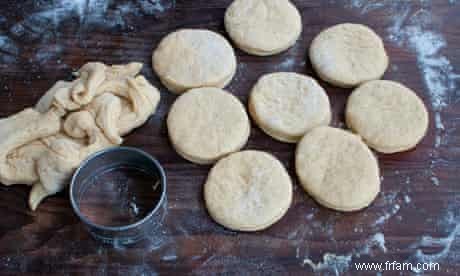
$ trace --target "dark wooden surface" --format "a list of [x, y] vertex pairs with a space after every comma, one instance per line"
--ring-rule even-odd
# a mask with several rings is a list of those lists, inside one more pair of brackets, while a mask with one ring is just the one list
[[[112, 64], [139, 61], [146, 63], [143, 72], [151, 82], [161, 89], [161, 103], [157, 112], [146, 124], [126, 138], [125, 145], [141, 148], [156, 157], [165, 167], [168, 177], [168, 215], [160, 231], [151, 241], [127, 248], [113, 248], [100, 245], [91, 238], [73, 213], [68, 198], [67, 191], [45, 200], [34, 213], [26, 205], [29, 188], [22, 186], [0, 187], [0, 274], [65, 274], [82, 273], [98, 275], [115, 274], [136, 275], [196, 273], [205, 275], [218, 273], [237, 274], [305, 274], [313, 271], [303, 260], [307, 258], [319, 263], [326, 252], [342, 255], [360, 251], [368, 238], [377, 233], [384, 233], [387, 252], [372, 247], [368, 254], [353, 254], [352, 263], [367, 261], [379, 262], [412, 260], [417, 248], [413, 246], [425, 235], [440, 238], [454, 236], [447, 255], [433, 260], [439, 262], [443, 273], [454, 274], [460, 271], [460, 244], [452, 231], [458, 224], [460, 201], [460, 110], [459, 96], [452, 93], [450, 103], [441, 113], [448, 136], [438, 149], [434, 148], [436, 132], [432, 111], [429, 134], [416, 149], [405, 153], [389, 155], [378, 155], [383, 175], [382, 193], [369, 208], [361, 212], [342, 214], [322, 208], [299, 188], [293, 168], [295, 146], [276, 142], [253, 126], [247, 148], [269, 151], [284, 162], [295, 184], [293, 204], [285, 217], [268, 230], [256, 233], [238, 233], [226, 230], [213, 222], [207, 214], [202, 199], [202, 189], [209, 167], [195, 165], [185, 161], [174, 152], [168, 140], [165, 119], [168, 109], [176, 97], [165, 90], [151, 70], [151, 52], [160, 39], [169, 32], [181, 27], [206, 28], [225, 34], [223, 27], [223, 14], [230, 1], [194, 1], [178, 0], [173, 8], [156, 15], [125, 15], [126, 24], [109, 28], [79, 21], [73, 16], [57, 28], [38, 31], [31, 27], [22, 35], [12, 37], [18, 49], [0, 49], [0, 117], [7, 116], [34, 104], [45, 91], [59, 79], [70, 79], [72, 71], [88, 61], [101, 61]], [[273, 57], [254, 57], [237, 50], [239, 65], [237, 75], [227, 89], [246, 103], [250, 88], [262, 74], [282, 70], [300, 72], [315, 76], [307, 59], [307, 49], [314, 36], [323, 28], [340, 22], [359, 22], [369, 25], [384, 37], [392, 65], [384, 78], [400, 81], [418, 92], [431, 111], [430, 97], [414, 52], [407, 47], [390, 42], [386, 34], [391, 21], [383, 10], [367, 13], [349, 7], [352, 1], [329, 1], [297, 0], [296, 4], [302, 13], [304, 28], [301, 38], [291, 50]], [[448, 42], [443, 54], [449, 58], [454, 69], [460, 67], [460, 5], [454, 1], [432, 1], [428, 8], [435, 25]], [[37, 4], [45, 1], [0, 1], [0, 35], [10, 36], [12, 26], [42, 8]], [[335, 88], [322, 82], [330, 97], [334, 114], [334, 126], [341, 126], [345, 103], [350, 90]], [[437, 254], [447, 248], [440, 246], [422, 248], [424, 253]], [[435, 173], [441, 185], [435, 186], [431, 178]], [[48, 52], [54, 55], [47, 59], [36, 55]], [[343, 271], [352, 275], [357, 271], [351, 266]], [[331, 269], [321, 273], [336, 273]], [[420, 1], [411, 1], [417, 6]], [[383, 217], [383, 223], [376, 222]]]

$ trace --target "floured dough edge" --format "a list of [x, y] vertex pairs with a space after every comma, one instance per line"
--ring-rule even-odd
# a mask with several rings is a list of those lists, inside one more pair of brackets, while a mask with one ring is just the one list
[[[299, 136], [294, 136], [286, 135], [274, 130], [268, 128], [264, 126], [264, 124], [258, 117], [254, 109], [254, 107], [251, 100], [250, 100], [248, 105], [248, 109], [251, 116], [256, 123], [257, 126], [265, 133], [269, 136], [279, 141], [287, 143], [291, 143], [294, 144], [299, 142], [308, 131], [305, 133]], [[325, 120], [319, 124], [317, 125], [320, 126], [325, 125], [329, 125], [331, 121], [332, 117], [331, 111], [329, 109], [329, 116], [325, 118]]]
[[245, 136], [246, 137], [242, 143], [238, 145], [238, 146], [234, 151], [227, 153], [221, 155], [216, 158], [210, 159], [205, 159], [189, 155], [184, 153], [177, 145], [172, 142], [172, 139], [169, 139], [176, 152], [183, 158], [193, 163], [199, 164], [202, 165], [207, 165], [212, 164], [221, 159], [231, 154], [239, 151], [247, 144], [250, 134], [250, 124], [248, 124], [248, 127]]

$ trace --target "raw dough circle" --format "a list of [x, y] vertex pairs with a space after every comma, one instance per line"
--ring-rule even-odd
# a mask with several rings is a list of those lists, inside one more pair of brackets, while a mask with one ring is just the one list
[[211, 170], [204, 186], [204, 197], [207, 209], [212, 218], [218, 223], [232, 230], [247, 231], [257, 231], [267, 228], [282, 218], [287, 211], [292, 201], [292, 183], [289, 175], [281, 162], [268, 153], [257, 151], [242, 151], [228, 156], [219, 161]]
[[366, 83], [354, 90], [348, 100], [346, 111], [346, 120], [347, 124], [352, 130], [360, 135], [369, 146], [382, 153], [394, 153], [408, 150], [416, 146], [426, 134], [429, 125], [428, 112], [422, 100], [410, 89], [396, 82], [380, 80]]
[[250, 125], [248, 116], [243, 105], [235, 96], [221, 89], [209, 87], [193, 89], [182, 95], [175, 101], [170, 110], [167, 120], [167, 125], [169, 134], [172, 144], [177, 152], [186, 159], [192, 162], [200, 164], [209, 164], [214, 162], [226, 155], [239, 150], [245, 145], [249, 137], [250, 131]]
[[260, 78], [252, 90], [249, 101], [249, 112], [254, 120], [264, 132], [276, 139], [283, 142], [296, 143], [303, 137], [306, 132], [318, 126], [329, 124], [331, 119], [331, 112], [329, 100], [327, 95], [323, 88], [313, 79], [309, 77], [295, 73], [280, 72], [268, 74]]
[[277, 54], [293, 46], [300, 35], [302, 30], [302, 24], [301, 17], [296, 7], [288, 0], [235, 0], [228, 8], [225, 15], [225, 27], [230, 36], [240, 49], [250, 54], [265, 56]]
[[321, 32], [312, 42], [309, 55], [314, 69], [322, 79], [334, 85], [345, 88], [358, 86], [364, 82], [381, 78], [385, 72], [389, 63], [389, 59], [384, 47], [382, 39], [371, 29], [364, 25], [347, 23], [331, 27]]
[[171, 91], [177, 93], [182, 93], [190, 89], [209, 86], [223, 88], [230, 82], [236, 72], [237, 64], [235, 55], [233, 49], [227, 40], [221, 35], [211, 31], [199, 29], [183, 29], [174, 32], [164, 37], [152, 55], [153, 69], [158, 75], [163, 84]]
[[296, 171], [302, 186], [317, 202], [326, 207], [341, 211], [352, 211], [359, 210], [368, 206], [376, 197], [380, 189], [379, 170], [377, 160], [371, 151], [359, 137], [346, 131], [330, 127], [318, 127], [307, 133], [302, 139], [298, 145], [296, 153]]

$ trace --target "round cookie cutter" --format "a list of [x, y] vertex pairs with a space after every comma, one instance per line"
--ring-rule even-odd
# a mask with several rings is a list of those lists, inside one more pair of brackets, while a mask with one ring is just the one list
[[[160, 226], [165, 217], [167, 204], [166, 187], [167, 182], [164, 170], [158, 161], [148, 154], [138, 149], [127, 147], [113, 147], [97, 152], [86, 159], [75, 172], [71, 180], [70, 187], [70, 199], [72, 207], [75, 213], [83, 223], [93, 237], [101, 242], [116, 245], [127, 245], [135, 243], [146, 238], [157, 230]], [[95, 183], [90, 180], [107, 172], [115, 171], [122, 168], [128, 168], [138, 170], [158, 181], [152, 181], [152, 195], [157, 189], [161, 189], [161, 195], [158, 201], [153, 203], [154, 205], [143, 217], [133, 223], [119, 226], [109, 226], [98, 224], [86, 217], [80, 208], [81, 201], [89, 187]]]

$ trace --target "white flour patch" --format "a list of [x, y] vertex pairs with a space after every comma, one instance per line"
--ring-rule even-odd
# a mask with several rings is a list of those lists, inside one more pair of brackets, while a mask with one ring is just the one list
[[392, 217], [400, 210], [400, 205], [398, 204], [396, 204], [392, 206], [390, 210], [378, 218], [372, 225], [373, 226], [378, 226], [383, 224]]
[[401, 207], [398, 203], [397, 200], [398, 193], [396, 192], [392, 192], [388, 193], [383, 193], [382, 211], [383, 209], [382, 214], [378, 217], [376, 219], [372, 224], [373, 227], [377, 227], [382, 225], [395, 215], [400, 211]]
[[[13, 40], [19, 40], [24, 44], [34, 44], [34, 48], [46, 48], [50, 43], [59, 45], [55, 47], [64, 47], [59, 44], [63, 33], [62, 25], [67, 24], [66, 32], [72, 32], [80, 37], [88, 34], [87, 30], [94, 28], [105, 30], [111, 30], [117, 28], [124, 30], [131, 30], [135, 27], [130, 23], [135, 19], [144, 16], [151, 16], [155, 17], [175, 6], [175, 0], [138, 0], [120, 3], [115, 0], [56, 0], [42, 3], [38, 10], [29, 14], [11, 26], [9, 30], [9, 36], [2, 36], [0, 33], [0, 61], [13, 62], [20, 52], [13, 42]], [[56, 57], [54, 54], [47, 55], [43, 53], [35, 53], [34, 58], [29, 62], [41, 64]], [[84, 43], [84, 38], [79, 39]]]
[[328, 271], [333, 272], [338, 275], [348, 270], [350, 266], [352, 259], [352, 255], [337, 255], [330, 253], [325, 253], [322, 258], [322, 261], [315, 263], [309, 258], [305, 258], [303, 261], [303, 265], [307, 264], [312, 268], [314, 272], [321, 272]]
[[[444, 217], [440, 221], [440, 227], [447, 229], [451, 229], [444, 236], [436, 237], [429, 235], [424, 235], [417, 241], [408, 247], [415, 252], [409, 257], [409, 261], [430, 263], [439, 262], [443, 260], [447, 260], [450, 262], [457, 262], [459, 257], [457, 252], [453, 251], [452, 249], [460, 233], [460, 219], [454, 215], [452, 211], [448, 211]], [[458, 208], [458, 206], [456, 205], [449, 208]]]
[[407, 205], [408, 204], [412, 201], [411, 200], [410, 196], [406, 195], [404, 195], [404, 201]]
[[296, 65], [296, 59], [293, 57], [288, 57], [282, 62], [276, 66], [276, 69], [282, 71], [291, 71], [293, 70], [295, 65]]
[[312, 268], [314, 272], [320, 272], [325, 273], [329, 272], [338, 275], [347, 271], [351, 268], [353, 258], [358, 258], [365, 255], [373, 256], [375, 251], [379, 251], [385, 253], [388, 251], [385, 245], [385, 238], [383, 233], [378, 232], [366, 240], [360, 247], [355, 249], [351, 252], [346, 254], [338, 255], [334, 253], [326, 253], [322, 256], [322, 260], [316, 263], [307, 257], [303, 259], [302, 264], [304, 265], [308, 265]]

